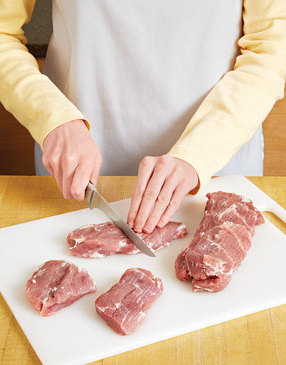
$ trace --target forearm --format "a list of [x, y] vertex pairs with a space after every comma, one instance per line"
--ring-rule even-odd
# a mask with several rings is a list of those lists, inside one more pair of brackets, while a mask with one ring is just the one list
[[48, 133], [55, 128], [60, 125], [75, 119], [84, 119], [81, 113], [51, 81], [44, 75], [40, 73], [36, 60], [28, 51], [25, 45], [26, 40], [22, 28], [23, 24], [28, 22], [32, 13], [35, 1], [33, 0], [0, 0], [0, 100], [6, 109], [12, 113], [30, 132], [37, 142], [41, 144]]
[[221, 169], [232, 157], [244, 143], [250, 139], [266, 117], [277, 100], [283, 97], [286, 68], [286, 3], [282, 0], [246, 0], [244, 14], [244, 36], [238, 41], [242, 53], [237, 58], [233, 71], [227, 73], [217, 84], [208, 95], [191, 120], [179, 140], [169, 153], [174, 157], [180, 158], [190, 163], [196, 170], [200, 178], [201, 186], [205, 185], [211, 176]]
[[58, 126], [71, 120], [78, 119], [84, 119], [82, 114], [78, 110], [45, 75], [41, 74], [38, 68], [37, 62], [22, 43], [11, 36], [0, 34], [0, 99], [6, 109], [14, 115], [30, 132], [35, 140], [42, 145], [43, 140], [49, 132]]

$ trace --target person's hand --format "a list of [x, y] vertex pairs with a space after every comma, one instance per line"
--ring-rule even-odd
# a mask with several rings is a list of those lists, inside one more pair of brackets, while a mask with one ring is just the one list
[[167, 155], [156, 157], [144, 157], [139, 166], [137, 179], [131, 201], [130, 209], [128, 214], [127, 223], [137, 232], [143, 232], [148, 233], [153, 231], [156, 226], [160, 228], [167, 224], [175, 212], [179, 207], [183, 197], [197, 186], [198, 182], [198, 177], [196, 171], [191, 165], [184, 161]]
[[50, 173], [55, 179], [65, 199], [70, 199], [83, 200], [86, 188], [90, 179], [96, 185], [99, 176], [102, 160], [100, 151], [96, 144], [93, 140], [83, 120], [73, 120], [62, 125], [56, 128], [49, 133], [44, 140], [43, 145], [43, 156], [42, 160], [44, 165]]

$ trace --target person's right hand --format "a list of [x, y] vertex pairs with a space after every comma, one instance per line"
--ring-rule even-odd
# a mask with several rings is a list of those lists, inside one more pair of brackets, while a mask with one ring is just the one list
[[83, 200], [86, 188], [88, 184], [89, 180], [96, 186], [99, 177], [102, 160], [100, 150], [92, 138], [83, 120], [73, 120], [62, 125], [51, 131], [45, 138], [43, 144], [43, 156], [42, 160], [44, 165], [50, 173], [55, 179], [65, 199], [70, 199]]

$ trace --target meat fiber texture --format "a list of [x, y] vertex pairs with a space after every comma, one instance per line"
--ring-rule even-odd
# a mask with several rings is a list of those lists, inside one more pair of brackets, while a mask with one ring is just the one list
[[74, 264], [61, 260], [50, 260], [45, 263], [35, 271], [31, 278], [27, 282], [26, 287], [26, 291], [28, 299], [35, 309], [43, 316], [49, 316], [53, 314], [64, 307], [68, 306], [86, 294], [95, 292], [96, 290], [95, 282], [84, 269], [80, 269]]
[[102, 317], [109, 327], [113, 329], [117, 333], [121, 335], [128, 335], [134, 333], [137, 329], [143, 323], [146, 316], [146, 312], [161, 294], [163, 290], [163, 285], [161, 279], [154, 277], [151, 272], [140, 268], [127, 269], [120, 279], [119, 283], [115, 284], [110, 290], [98, 297], [95, 303], [95, 307], [98, 314]]
[[[127, 237], [114, 223], [110, 222], [104, 222], [106, 223], [88, 225], [77, 229], [70, 233], [67, 237], [67, 241], [70, 246], [69, 250], [69, 254], [73, 256], [88, 258], [102, 258], [114, 254], [136, 254], [141, 252]], [[162, 248], [168, 246], [172, 240], [183, 237], [187, 234], [187, 228], [183, 223], [175, 222], [169, 222], [167, 225], [160, 229], [156, 227], [153, 232], [148, 234], [144, 233], [138, 234], [152, 251], [157, 251]]]
[[255, 226], [265, 223], [262, 215], [254, 206], [251, 200], [239, 195], [219, 191], [207, 194], [208, 201], [205, 208], [204, 216], [192, 240], [182, 251], [178, 256], [175, 265], [176, 275], [179, 280], [192, 280], [192, 288], [195, 292], [200, 291], [217, 292], [225, 288], [228, 284], [231, 278], [233, 271], [237, 269], [246, 255], [255, 232]]

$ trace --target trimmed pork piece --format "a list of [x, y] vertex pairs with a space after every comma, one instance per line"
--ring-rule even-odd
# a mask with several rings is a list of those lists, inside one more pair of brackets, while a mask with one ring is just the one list
[[254, 236], [255, 226], [265, 223], [262, 215], [254, 206], [251, 200], [239, 195], [218, 191], [218, 192], [206, 194], [208, 199], [205, 209], [204, 216], [192, 240], [181, 252], [178, 256], [175, 265], [176, 275], [179, 280], [192, 280], [192, 287], [193, 291], [203, 291], [216, 292], [225, 288], [228, 284], [233, 273], [241, 263], [251, 245], [251, 240]]
[[[100, 258], [115, 254], [136, 254], [141, 252], [114, 223], [110, 222], [104, 222], [106, 223], [88, 225], [77, 229], [70, 233], [67, 237], [67, 241], [70, 246], [69, 250], [69, 254], [73, 256], [88, 258]], [[162, 248], [168, 246], [172, 240], [183, 237], [187, 234], [187, 230], [184, 224], [176, 222], [169, 222], [163, 229], [155, 228], [153, 232], [148, 234], [144, 233], [138, 234], [144, 241], [152, 251], [157, 251]]]
[[80, 269], [74, 264], [61, 260], [50, 260], [45, 263], [35, 271], [31, 278], [27, 282], [26, 287], [26, 291], [28, 299], [35, 309], [43, 316], [50, 316], [62, 308], [68, 306], [86, 294], [95, 292], [96, 290], [95, 282], [84, 269]]
[[151, 272], [140, 268], [127, 269], [120, 279], [119, 283], [112, 286], [110, 290], [98, 297], [94, 304], [97, 312], [112, 329], [117, 333], [121, 335], [126, 335], [134, 333], [137, 329], [144, 321], [147, 311], [161, 294], [163, 290], [163, 285], [161, 279], [154, 277]]

